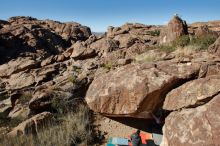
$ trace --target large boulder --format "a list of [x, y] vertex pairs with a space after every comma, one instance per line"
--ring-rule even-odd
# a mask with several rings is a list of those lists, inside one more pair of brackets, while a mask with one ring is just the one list
[[11, 90], [21, 89], [25, 87], [27, 87], [33, 85], [35, 83], [35, 79], [34, 75], [30, 74], [32, 73], [22, 72], [21, 72], [11, 75], [7, 82], [7, 84], [6, 89]]
[[220, 105], [220, 95], [218, 94], [210, 101], [207, 104], [203, 105], [193, 108], [184, 109], [182, 110], [173, 112], [166, 118], [164, 127], [163, 128], [163, 135], [164, 133], [163, 140], [161, 146], [202, 146], [200, 145], [209, 146], [216, 146], [220, 145], [220, 141], [219, 137], [220, 133], [220, 113], [219, 109]]
[[42, 90], [35, 92], [32, 99], [30, 100], [29, 104], [29, 108], [32, 110], [45, 110], [49, 108], [51, 104], [51, 102], [53, 95], [52, 91], [46, 90]]
[[188, 28], [186, 22], [181, 19], [180, 17], [176, 16], [174, 16], [170, 21], [168, 24], [167, 28], [164, 30], [163, 31], [161, 35], [161, 39], [160, 42], [161, 44], [165, 43], [169, 43], [173, 41], [177, 38], [183, 35], [187, 35], [188, 33]]
[[22, 71], [29, 70], [37, 66], [38, 63], [30, 57], [24, 57], [22, 58], [20, 57], [14, 60], [9, 61], [7, 64], [0, 65], [0, 77], [8, 77], [14, 73], [17, 73]]
[[197, 106], [203, 104], [209, 100], [214, 96], [220, 92], [220, 76], [208, 76], [210, 77], [200, 79], [185, 83], [185, 84], [169, 92], [165, 99], [165, 101], [163, 107], [166, 110], [177, 110], [183, 108], [192, 107]]
[[145, 119], [151, 118], [151, 113], [157, 110], [162, 104], [166, 93], [170, 91], [177, 84], [195, 77], [199, 70], [200, 65], [196, 64], [181, 64], [167, 61], [166, 63], [150, 64], [133, 64], [127, 65], [115, 70], [111, 71], [108, 73], [101, 75], [93, 81], [88, 90], [86, 96], [86, 100], [90, 108], [94, 111], [108, 116], [117, 117], [128, 117], [147, 118]]
[[115, 40], [105, 38], [101, 38], [103, 39], [100, 39], [92, 43], [91, 44], [89, 47], [91, 49], [96, 51], [99, 55], [100, 56], [106, 56], [107, 51], [108, 52], [111, 52], [117, 50], [119, 47], [119, 42]]
[[71, 56], [69, 57], [76, 59], [85, 59], [93, 57], [96, 55], [96, 50], [92, 49], [88, 47], [86, 47], [86, 45], [82, 42], [78, 42], [80, 41], [76, 42], [77, 43], [73, 44], [72, 48], [73, 46], [73, 51]]

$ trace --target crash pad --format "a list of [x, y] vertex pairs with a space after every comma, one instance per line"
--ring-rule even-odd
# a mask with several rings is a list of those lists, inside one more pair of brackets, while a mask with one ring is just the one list
[[112, 146], [117, 145], [128, 146], [129, 144], [128, 139], [126, 138], [112, 137], [113, 138], [109, 138], [107, 146]]
[[[140, 136], [141, 138], [142, 144], [147, 144], [147, 140], [153, 139], [152, 138], [152, 134], [150, 133], [146, 133], [140, 132]], [[129, 146], [132, 146], [132, 144], [133, 143], [129, 142]], [[129, 138], [130, 140], [130, 135]]]

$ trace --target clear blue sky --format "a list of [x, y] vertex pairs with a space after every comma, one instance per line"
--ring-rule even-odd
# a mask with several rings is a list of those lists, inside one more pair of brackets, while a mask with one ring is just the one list
[[177, 13], [184, 19], [189, 23], [197, 21], [220, 20], [220, 0], [0, 0], [0, 18], [5, 20], [12, 16], [31, 16], [40, 19], [50, 19], [57, 20], [62, 22], [71, 21], [75, 21], [88, 26], [94, 31], [99, 32], [106, 31], [108, 26], [119, 26], [127, 22], [136, 22], [146, 24], [164, 24], [171, 18], [173, 14]]

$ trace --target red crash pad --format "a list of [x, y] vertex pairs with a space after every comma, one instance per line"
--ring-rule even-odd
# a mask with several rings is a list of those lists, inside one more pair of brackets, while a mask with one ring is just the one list
[[[141, 140], [142, 140], [142, 144], [147, 144], [147, 140], [153, 139], [152, 138], [152, 134], [150, 133], [146, 133], [140, 132]], [[129, 142], [129, 146], [132, 146], [132, 144], [133, 143]], [[129, 138], [130, 140], [130, 135]]]

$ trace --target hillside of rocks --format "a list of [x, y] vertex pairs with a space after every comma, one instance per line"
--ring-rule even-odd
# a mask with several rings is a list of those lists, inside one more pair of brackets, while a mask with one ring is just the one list
[[189, 33], [189, 28], [184, 20], [174, 17], [162, 31], [161, 35], [158, 39], [158, 44], [168, 44], [174, 41], [179, 37], [189, 35], [192, 39], [204, 36], [211, 36], [217, 39], [216, 42], [208, 47], [207, 50], [192, 51], [192, 46], [182, 47], [175, 51], [167, 53], [162, 52], [156, 49], [152, 50], [148, 50], [144, 53], [145, 57], [149, 55], [151, 58], [146, 58], [118, 68], [100, 76], [94, 79], [89, 88], [86, 95], [86, 101], [91, 109], [106, 116], [142, 130], [148, 130], [151, 132], [159, 132], [154, 130], [155, 125], [161, 125], [163, 136], [162, 146], [180, 146], [185, 145], [190, 146], [205, 145], [209, 146], [214, 145], [219, 146], [220, 142], [218, 138], [220, 134], [219, 131], [220, 126], [219, 121], [219, 93], [220, 89], [218, 84], [219, 72], [219, 38], [218, 40], [219, 32], [211, 29], [207, 25], [198, 27], [193, 33]]
[[[0, 95], [1, 99], [0, 108], [0, 115], [2, 119], [21, 119], [25, 124], [21, 124], [11, 132], [14, 136], [19, 133], [25, 133], [25, 128], [28, 125], [26, 121], [34, 117], [42, 119], [47, 115], [59, 111], [53, 105], [57, 102], [64, 103], [68, 102], [73, 107], [84, 101], [85, 94], [94, 77], [104, 73], [116, 67], [131, 63], [134, 59], [135, 55], [145, 52], [146, 48], [157, 43], [158, 37], [150, 35], [151, 31], [157, 29], [161, 28], [157, 26], [149, 26], [141, 24], [129, 24], [116, 28], [110, 27], [107, 33], [102, 36], [98, 36], [92, 35], [90, 28], [74, 22], [63, 23], [50, 20], [40, 20], [30, 17], [13, 17], [6, 21], [0, 21], [0, 70]], [[36, 127], [39, 122], [35, 122]]]
[[[0, 119], [22, 119], [15, 127], [5, 129], [1, 126], [6, 135], [15, 136], [23, 134], [28, 134], [27, 129], [32, 128], [32, 133], [38, 131], [43, 123], [53, 118], [54, 114], [58, 112], [58, 106], [53, 106], [55, 102], [71, 104], [72, 109], [80, 103], [87, 103], [90, 109], [94, 112], [131, 126], [144, 130], [155, 128], [163, 133], [163, 139], [162, 146], [220, 145], [219, 137], [220, 121], [219, 98], [220, 88], [219, 84], [220, 48], [220, 23], [216, 22], [188, 24], [177, 16], [173, 17], [167, 26], [146, 25], [137, 23], [127, 23], [119, 27], [110, 27], [103, 35], [93, 35], [89, 27], [73, 22], [62, 23], [50, 20], [40, 20], [30, 17], [23, 17], [19, 16], [0, 21]], [[181, 44], [176, 46], [171, 52], [168, 46], [182, 36], [187, 38], [187, 42], [193, 40], [198, 37], [211, 36], [211, 40], [204, 39], [209, 46], [205, 49], [190, 49], [196, 46]], [[140, 121], [135, 126], [133, 121]]]

